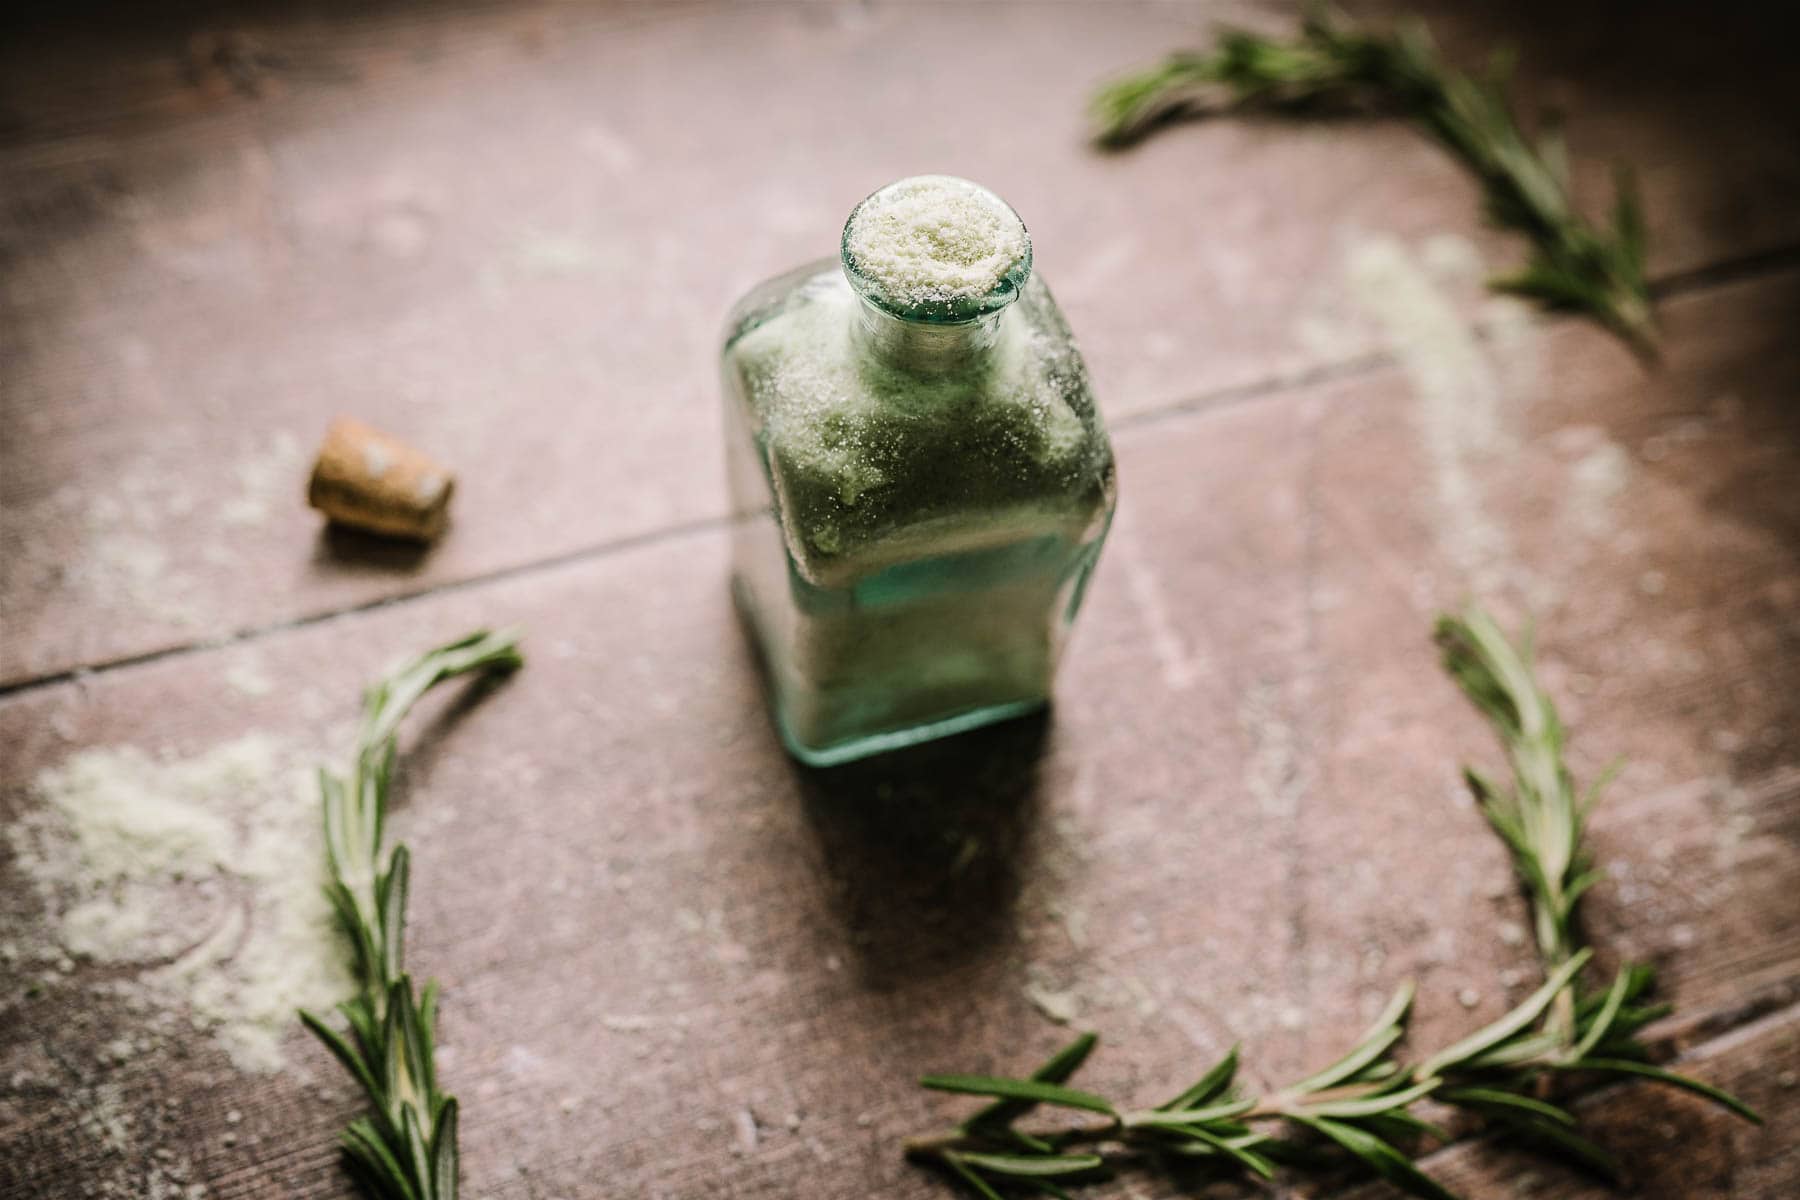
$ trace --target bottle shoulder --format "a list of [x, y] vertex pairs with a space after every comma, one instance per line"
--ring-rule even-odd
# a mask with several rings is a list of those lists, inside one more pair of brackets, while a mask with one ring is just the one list
[[742, 406], [742, 427], [755, 442], [796, 567], [815, 580], [864, 570], [948, 543], [1018, 535], [1021, 530], [1084, 527], [1110, 512], [1113, 494], [1111, 449], [1077, 348], [1047, 288], [1035, 276], [1000, 318], [992, 346], [964, 368], [921, 375], [869, 351], [854, 333], [858, 301], [831, 260], [798, 269], [753, 289], [732, 312], [723, 354], [728, 402]]
[[756, 284], [732, 306], [726, 318], [722, 340], [727, 355], [740, 338], [771, 320], [798, 308], [805, 307], [825, 292], [835, 291], [840, 285], [846, 294], [850, 290], [836, 258], [822, 258]]

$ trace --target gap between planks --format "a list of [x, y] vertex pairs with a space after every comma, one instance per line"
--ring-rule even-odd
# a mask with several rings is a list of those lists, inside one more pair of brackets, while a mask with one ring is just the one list
[[201, 639], [67, 669], [33, 679], [0, 685], [0, 703], [64, 683], [84, 681], [116, 671], [247, 644], [282, 633], [316, 626], [441, 595], [451, 594], [663, 543], [669, 543], [729, 528], [732, 517], [718, 514], [587, 545], [559, 553], [341, 607], [333, 608]]
[[[732, 518], [722, 513], [593, 543], [558, 553], [356, 603], [110, 659], [105, 659], [31, 678], [0, 685], [0, 701], [119, 670], [254, 642], [263, 638], [364, 613], [564, 567], [727, 528]], [[1274, 395], [1366, 377], [1395, 364], [1393, 353], [1383, 350], [1246, 383], [1228, 385], [1129, 414], [1110, 424], [1115, 432], [1126, 435], [1170, 421], [1239, 407]], [[1800, 243], [1725, 259], [1665, 276], [1651, 283], [1652, 294], [1660, 300], [1710, 291], [1800, 268]], [[1478, 321], [1473, 330], [1478, 341], [1489, 342], [1494, 334], [1491, 324]], [[1552, 317], [1548, 324], [1560, 325], [1585, 319], [1574, 315]]]

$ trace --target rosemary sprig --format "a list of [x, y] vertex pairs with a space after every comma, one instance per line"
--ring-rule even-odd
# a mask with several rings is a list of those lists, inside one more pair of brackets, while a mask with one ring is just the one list
[[1529, 635], [1512, 644], [1491, 617], [1473, 606], [1462, 617], [1440, 616], [1435, 633], [1446, 669], [1489, 720], [1505, 748], [1512, 776], [1510, 789], [1467, 767], [1464, 777], [1490, 824], [1507, 844], [1532, 911], [1540, 958], [1552, 978], [1567, 973], [1566, 985], [1555, 994], [1541, 1028], [1534, 1034], [1521, 1033], [1484, 1050], [1468, 1064], [1475, 1069], [1583, 1071], [1650, 1077], [1702, 1094], [1754, 1121], [1757, 1115], [1727, 1094], [1646, 1063], [1646, 1050], [1632, 1038], [1637, 1030], [1668, 1012], [1667, 1007], [1636, 1004], [1655, 982], [1649, 966], [1625, 963], [1604, 992], [1587, 993], [1580, 984], [1580, 966], [1589, 951], [1581, 948], [1576, 907], [1581, 896], [1603, 876], [1591, 866], [1582, 844], [1587, 814], [1622, 764], [1612, 763], [1585, 792], [1578, 791], [1563, 759], [1564, 729], [1552, 701], [1534, 680]]
[[1644, 223], [1633, 179], [1620, 170], [1609, 227], [1596, 226], [1577, 212], [1571, 200], [1566, 147], [1555, 129], [1532, 138], [1521, 130], [1505, 92], [1511, 58], [1497, 54], [1484, 77], [1470, 76], [1445, 63], [1424, 25], [1406, 22], [1394, 34], [1368, 32], [1321, 7], [1311, 10], [1296, 41], [1284, 41], [1241, 30], [1226, 30], [1212, 52], [1179, 54], [1100, 89], [1091, 103], [1101, 143], [1126, 145], [1180, 115], [1212, 115], [1232, 107], [1301, 112], [1366, 107], [1403, 115], [1469, 169], [1483, 187], [1486, 215], [1494, 224], [1529, 237], [1533, 252], [1522, 270], [1490, 280], [1490, 287], [1536, 301], [1546, 308], [1586, 313], [1647, 359], [1655, 358], [1657, 334], [1646, 275]]
[[413, 705], [437, 684], [471, 673], [509, 671], [522, 664], [515, 633], [478, 631], [410, 660], [367, 689], [350, 775], [319, 772], [328, 869], [326, 891], [349, 945], [356, 994], [338, 1007], [350, 1030], [346, 1037], [310, 1011], [298, 1015], [365, 1091], [372, 1112], [350, 1123], [341, 1140], [351, 1171], [375, 1200], [455, 1200], [458, 1182], [457, 1101], [439, 1089], [433, 1062], [437, 987], [429, 981], [417, 995], [403, 962], [405, 913], [409, 882], [409, 855], [405, 845], [394, 846], [383, 864], [383, 835], [399, 725]]
[[[1615, 764], [1579, 797], [1563, 760], [1564, 732], [1555, 708], [1533, 682], [1529, 665], [1530, 637], [1516, 650], [1491, 618], [1477, 610], [1460, 618], [1440, 617], [1435, 633], [1447, 670], [1495, 728], [1505, 746], [1515, 785], [1508, 791], [1475, 769], [1464, 767], [1464, 779], [1494, 829], [1508, 845], [1530, 901], [1539, 955], [1550, 970], [1559, 967], [1575, 953], [1574, 914], [1579, 896], [1600, 879], [1580, 849], [1587, 812], [1620, 764]], [[1555, 1022], [1566, 1033], [1572, 1018], [1571, 1000], [1556, 1005]]]
[[[1506, 749], [1513, 776], [1507, 788], [1471, 770], [1466, 775], [1491, 824], [1506, 841], [1535, 918], [1545, 982], [1499, 1020], [1412, 1064], [1390, 1054], [1403, 1037], [1414, 995], [1403, 987], [1360, 1039], [1332, 1065], [1265, 1095], [1247, 1095], [1234, 1086], [1240, 1054], [1236, 1046], [1189, 1088], [1151, 1109], [1131, 1109], [1067, 1084], [1097, 1045], [1094, 1033], [1083, 1034], [1027, 1078], [935, 1074], [920, 1081], [929, 1089], [989, 1097], [994, 1101], [952, 1130], [906, 1143], [907, 1156], [942, 1169], [983, 1200], [1011, 1191], [1067, 1198], [1068, 1187], [1105, 1178], [1124, 1166], [1179, 1162], [1207, 1164], [1222, 1172], [1271, 1177], [1280, 1165], [1310, 1166], [1347, 1158], [1410, 1194], [1435, 1200], [1455, 1198], [1414, 1164], [1422, 1141], [1449, 1137], [1414, 1111], [1427, 1100], [1465, 1111], [1491, 1126], [1616, 1178], [1617, 1166], [1603, 1149], [1578, 1133], [1576, 1118], [1542, 1086], [1548, 1077], [1567, 1072], [1649, 1078], [1694, 1092], [1754, 1122], [1761, 1118], [1729, 1093], [1653, 1065], [1634, 1034], [1669, 1009], [1641, 1003], [1653, 980], [1646, 967], [1625, 965], [1601, 993], [1584, 992], [1579, 980], [1593, 953], [1579, 944], [1576, 903], [1595, 878], [1580, 849], [1584, 820], [1598, 787], [1578, 796], [1563, 759], [1564, 732], [1553, 704], [1534, 680], [1528, 643], [1515, 647], [1486, 614], [1473, 610], [1436, 625], [1446, 669], [1490, 720]], [[1065, 1111], [1060, 1123], [1030, 1130], [1018, 1123], [1041, 1106]]]

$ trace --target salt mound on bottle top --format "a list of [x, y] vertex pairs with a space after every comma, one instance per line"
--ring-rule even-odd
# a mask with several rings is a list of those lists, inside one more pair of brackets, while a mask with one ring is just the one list
[[857, 291], [898, 317], [927, 321], [967, 321], [1003, 307], [1015, 298], [1031, 269], [1031, 240], [1019, 215], [995, 194], [969, 181], [944, 174], [905, 178], [872, 194], [855, 208], [846, 223], [842, 243], [845, 269]]

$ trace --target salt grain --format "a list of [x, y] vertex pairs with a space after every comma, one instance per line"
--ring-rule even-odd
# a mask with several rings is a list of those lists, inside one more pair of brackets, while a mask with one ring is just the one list
[[1043, 1016], [1056, 1023], [1066, 1025], [1076, 1020], [1080, 1014], [1079, 998], [1073, 990], [1055, 990], [1038, 981], [1033, 980], [1026, 983], [1022, 990], [1024, 996]]
[[980, 186], [951, 176], [929, 175], [905, 179], [874, 194], [856, 208], [845, 231], [845, 250], [854, 269], [885, 301], [906, 308], [973, 301], [994, 292], [1006, 276], [1029, 266], [1029, 238], [1022, 222], [1006, 203]]
[[[1483, 477], [1487, 463], [1505, 458], [1517, 441], [1506, 421], [1507, 381], [1450, 294], [1414, 253], [1396, 239], [1381, 237], [1352, 245], [1347, 266], [1347, 281], [1356, 306], [1375, 319], [1405, 371], [1414, 393], [1416, 417], [1431, 471], [1438, 536], [1446, 552], [1477, 590], [1491, 591], [1508, 584], [1530, 584], [1525, 572], [1515, 564], [1509, 537], [1491, 512]], [[1529, 329], [1522, 329], [1507, 355], [1527, 361], [1533, 352]], [[1431, 250], [1441, 262], [1452, 252], [1442, 242]], [[1471, 245], [1465, 251], [1472, 262], [1480, 259]]]
[[35, 785], [43, 806], [26, 812], [6, 833], [16, 862], [39, 894], [54, 941], [39, 950], [39, 959], [77, 966], [70, 956], [133, 970], [108, 988], [135, 1009], [151, 1013], [186, 1012], [193, 1026], [218, 1042], [243, 1071], [270, 1071], [282, 1066], [281, 1041], [291, 1031], [296, 1007], [327, 1008], [350, 993], [339, 941], [322, 889], [322, 854], [310, 777], [286, 747], [263, 735], [249, 735], [188, 758], [153, 756], [136, 747], [90, 749], [39, 775]]

